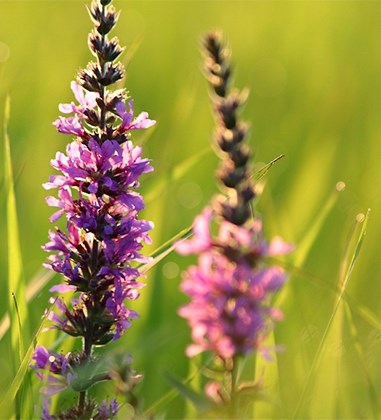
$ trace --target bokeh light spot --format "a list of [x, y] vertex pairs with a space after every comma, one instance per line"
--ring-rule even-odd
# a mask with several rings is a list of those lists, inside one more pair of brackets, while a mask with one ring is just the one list
[[7, 61], [10, 55], [10, 50], [9, 46], [5, 43], [0, 41], [0, 63], [3, 62]]
[[177, 200], [183, 207], [188, 208], [193, 208], [197, 206], [201, 202], [202, 196], [202, 191], [199, 185], [195, 183], [191, 182], [183, 183], [179, 188], [177, 192]]
[[337, 182], [336, 186], [336, 190], [340, 192], [344, 190], [346, 186], [346, 184], [342, 181], [338, 181], [340, 182]]
[[365, 219], [365, 215], [362, 213], [360, 213], [356, 215], [356, 220], [358, 223], [362, 223]]
[[171, 279], [178, 277], [180, 270], [178, 264], [177, 264], [174, 262], [166, 262], [162, 268], [162, 270], [163, 274], [166, 278]]

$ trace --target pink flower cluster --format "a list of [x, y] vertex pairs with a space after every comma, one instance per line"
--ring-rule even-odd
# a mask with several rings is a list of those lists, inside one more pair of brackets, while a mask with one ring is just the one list
[[265, 257], [286, 254], [293, 248], [278, 237], [269, 244], [263, 240], [261, 222], [257, 220], [248, 222], [245, 226], [238, 226], [225, 220], [221, 222], [217, 236], [213, 237], [211, 230], [211, 223], [213, 219], [213, 210], [208, 207], [195, 220], [193, 228], [193, 237], [177, 244], [177, 251], [181, 254], [199, 254], [198, 265], [190, 267], [184, 275], [181, 287], [183, 292], [191, 298], [191, 302], [179, 309], [179, 314], [187, 319], [192, 331], [193, 343], [187, 349], [187, 355], [191, 357], [203, 351], [212, 351], [224, 359], [246, 354], [258, 348], [275, 321], [281, 319], [282, 315], [280, 311], [270, 306], [270, 296], [280, 288], [287, 279], [287, 275], [280, 266], [266, 266]]

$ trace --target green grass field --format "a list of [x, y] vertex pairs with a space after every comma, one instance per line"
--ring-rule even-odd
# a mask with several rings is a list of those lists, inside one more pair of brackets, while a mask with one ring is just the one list
[[[214, 124], [207, 86], [203, 76], [199, 43], [201, 35], [211, 29], [222, 28], [233, 52], [236, 86], [251, 90], [242, 117], [251, 124], [250, 146], [255, 150], [255, 165], [259, 168], [279, 155], [284, 154], [261, 181], [264, 191], [256, 203], [258, 212], [262, 215], [267, 236], [280, 235], [297, 248], [285, 261], [291, 278], [276, 300], [286, 316], [275, 328], [274, 340], [285, 347], [271, 362], [248, 360], [241, 375], [260, 378], [273, 403], [256, 403], [242, 418], [374, 418], [381, 414], [381, 272], [379, 236], [381, 229], [381, 127], [380, 123], [381, 105], [380, 1], [147, 1], [115, 1], [115, 6], [122, 11], [115, 33], [127, 48], [122, 58], [128, 69], [125, 84], [135, 101], [136, 111], [146, 110], [158, 123], [152, 131], [135, 136], [156, 169], [142, 178], [141, 192], [146, 198], [145, 218], [154, 221], [153, 245], [146, 250], [148, 255], [189, 225], [217, 190], [213, 175], [218, 161], [210, 145]], [[46, 242], [51, 210], [45, 203], [46, 192], [41, 186], [54, 171], [48, 164], [58, 150], [63, 151], [70, 138], [57, 134], [51, 123], [58, 117], [58, 103], [73, 100], [69, 85], [79, 68], [88, 63], [87, 34], [92, 27], [82, 0], [0, 0], [0, 116], [2, 126], [7, 94], [11, 102], [8, 131], [12, 157], [17, 218], [7, 193], [8, 175], [4, 150], [5, 132], [1, 127], [0, 170], [0, 297], [0, 323], [9, 309], [14, 310], [7, 279], [22, 269], [21, 278], [29, 295], [46, 256], [40, 247]], [[149, 270], [141, 297], [134, 306], [141, 316], [120, 341], [106, 347], [123, 349], [133, 354], [135, 369], [145, 375], [139, 393], [145, 408], [169, 418], [192, 418], [194, 411], [172, 389], [166, 378], [167, 371], [184, 381], [195, 368], [183, 352], [190, 339], [186, 322], [177, 316], [177, 308], [188, 300], [178, 290], [182, 271], [196, 259], [171, 253]], [[20, 328], [27, 347], [41, 322], [55, 278], [40, 286], [27, 303], [27, 319]], [[0, 353], [0, 395], [6, 395], [18, 366], [18, 355], [12, 350], [10, 329], [1, 324]], [[38, 399], [38, 380], [29, 372], [24, 379], [33, 385], [34, 401]], [[53, 333], [40, 334], [39, 341], [51, 345], [55, 338]], [[57, 342], [57, 349], [69, 350], [77, 342]], [[93, 390], [104, 396], [113, 393], [105, 384]], [[58, 406], [73, 400], [68, 392], [57, 402]], [[3, 400], [3, 407], [14, 413], [12, 402]], [[19, 229], [20, 258], [17, 251], [16, 221]], [[32, 402], [26, 398], [24, 413], [29, 413]], [[336, 190], [339, 181], [347, 185], [341, 193]], [[18, 336], [17, 322], [10, 327]], [[369, 219], [362, 219], [370, 207]]]

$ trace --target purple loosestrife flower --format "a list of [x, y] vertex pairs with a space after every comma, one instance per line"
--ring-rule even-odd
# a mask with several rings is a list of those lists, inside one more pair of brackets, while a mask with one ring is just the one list
[[[75, 380], [78, 369], [94, 362], [91, 355], [93, 347], [106, 344], [121, 337], [138, 314], [125, 305], [125, 301], [137, 299], [142, 286], [137, 280], [141, 273], [133, 264], [149, 261], [141, 253], [143, 245], [150, 242], [149, 232], [154, 225], [150, 222], [139, 218], [139, 213], [144, 207], [144, 200], [137, 191], [140, 176], [153, 170], [149, 160], [142, 157], [142, 148], [133, 144], [132, 131], [148, 128], [155, 124], [145, 111], [134, 117], [133, 101], [125, 89], [111, 91], [110, 86], [123, 78], [124, 70], [122, 65], [114, 62], [123, 51], [117, 38], [108, 39], [108, 34], [116, 23], [118, 15], [109, 0], [93, 0], [89, 11], [95, 27], [89, 35], [89, 47], [96, 60], [79, 72], [77, 79], [70, 84], [76, 101], [69, 104], [61, 104], [58, 109], [68, 116], [61, 116], [53, 123], [58, 132], [76, 137], [66, 146], [66, 153], [58, 152], [50, 164], [60, 174], [52, 175], [44, 186], [47, 190], [56, 189], [57, 195], [48, 196], [46, 200], [49, 206], [58, 208], [49, 220], [53, 223], [62, 218], [66, 219], [66, 229], [56, 227], [49, 232], [49, 241], [43, 248], [50, 253], [46, 266], [63, 276], [65, 282], [51, 287], [51, 292], [65, 293], [70, 292], [75, 294], [70, 302], [57, 298], [54, 302], [54, 310], [47, 315], [54, 327], [71, 336], [83, 338], [83, 351], [77, 354], [63, 356], [52, 353], [42, 347], [36, 347], [33, 367], [41, 380], [47, 379], [47, 393], [60, 392], [59, 386], [53, 387], [50, 382], [68, 386], [80, 393], [78, 406], [74, 414], [78, 417], [93, 410], [93, 418], [113, 418], [116, 414], [119, 405], [113, 400], [108, 404], [103, 402], [95, 416], [91, 401], [86, 401], [86, 390], [99, 380], [110, 379], [106, 374], [94, 377], [83, 377], [83, 373]], [[47, 376], [41, 373], [44, 369], [48, 372]]]
[[218, 238], [212, 238], [208, 224], [210, 221], [212, 212], [210, 208], [206, 208], [201, 216], [197, 217], [194, 224], [194, 237], [187, 242], [178, 243], [177, 250], [183, 254], [200, 254], [198, 266], [191, 266], [185, 274], [181, 287], [182, 291], [191, 297], [191, 302], [180, 309], [179, 314], [188, 320], [192, 331], [192, 338], [195, 344], [190, 345], [187, 350], [187, 355], [191, 357], [203, 351], [212, 351], [224, 359], [231, 358], [235, 355], [244, 355], [259, 347], [271, 326], [271, 322], [281, 318], [280, 311], [269, 306], [269, 295], [281, 287], [287, 276], [280, 267], [274, 266], [270, 267], [260, 266], [259, 261], [267, 256], [280, 255], [290, 251], [290, 247], [277, 237], [268, 245], [261, 237], [261, 224], [257, 221], [249, 227], [241, 227], [225, 221], [220, 224]]
[[97, 419], [102, 420], [107, 420], [116, 416], [118, 412], [119, 406], [118, 402], [114, 399], [111, 399], [109, 403], [106, 402], [108, 401], [103, 400], [102, 403], [98, 408], [98, 414], [93, 418]]
[[[135, 191], [140, 185], [138, 180], [141, 175], [153, 170], [148, 160], [141, 157], [142, 148], [132, 145], [130, 131], [151, 127], [156, 122], [149, 119], [147, 113], [142, 113], [134, 119], [133, 100], [129, 100], [129, 109], [127, 113], [125, 102], [127, 95], [124, 90], [110, 91], [105, 87], [121, 79], [123, 72], [121, 64], [114, 66], [109, 63], [122, 51], [115, 38], [110, 42], [103, 32], [108, 32], [116, 22], [116, 13], [110, 6], [107, 12], [103, 2], [93, 1], [90, 12], [98, 30], [90, 33], [89, 44], [98, 61], [79, 73], [78, 82], [72, 81], [71, 86], [78, 104], [61, 104], [59, 108], [63, 113], [74, 113], [73, 117], [60, 117], [54, 124], [60, 133], [77, 135], [76, 139], [68, 145], [65, 154], [58, 152], [51, 164], [62, 175], [53, 175], [45, 185], [46, 189], [58, 188], [58, 197], [49, 196], [46, 203], [60, 209], [49, 218], [53, 223], [63, 215], [67, 220], [67, 233], [57, 229], [49, 232], [50, 240], [43, 249], [52, 253], [46, 266], [65, 276], [66, 286], [58, 286], [51, 290], [60, 292], [75, 290], [81, 292], [81, 300], [69, 317], [70, 309], [61, 310], [61, 316], [71, 322], [71, 326], [81, 336], [87, 335], [89, 319], [93, 325], [89, 344], [103, 344], [113, 338], [119, 338], [137, 314], [124, 307], [124, 299], [135, 299], [139, 296], [135, 290], [142, 286], [136, 282], [139, 272], [131, 267], [131, 262], [147, 260], [139, 253], [144, 243], [151, 242], [148, 233], [153, 223], [138, 219], [138, 212], [144, 208], [143, 198]], [[56, 325], [62, 329], [62, 320]]]
[[[223, 193], [214, 200], [213, 206], [206, 207], [201, 215], [197, 216], [193, 225], [193, 237], [177, 244], [177, 251], [182, 254], [199, 254], [198, 265], [190, 267], [183, 276], [181, 290], [190, 297], [190, 302], [179, 310], [179, 314], [188, 320], [192, 333], [193, 344], [188, 347], [186, 353], [190, 357], [205, 351], [210, 351], [223, 360], [226, 366], [238, 356], [261, 350], [261, 344], [272, 327], [273, 323], [282, 317], [281, 312], [270, 304], [271, 295], [280, 289], [286, 280], [287, 275], [280, 266], [266, 264], [266, 258], [291, 252], [292, 247], [279, 238], [275, 238], [269, 243], [263, 238], [261, 220], [253, 215], [251, 204], [256, 194], [249, 167], [250, 151], [244, 141], [248, 130], [246, 125], [239, 120], [237, 113], [244, 97], [237, 91], [230, 91], [229, 86], [231, 69], [227, 59], [229, 52], [222, 46], [219, 34], [211, 33], [206, 36], [204, 44], [206, 52], [206, 73], [214, 92], [213, 103], [217, 118], [217, 128], [215, 136], [216, 146], [222, 162], [216, 174]], [[211, 223], [216, 224], [217, 234], [212, 234]]]
[[66, 356], [49, 351], [44, 346], [37, 346], [33, 355], [34, 362], [31, 366], [36, 372], [37, 376], [47, 384], [41, 389], [41, 392], [48, 396], [53, 395], [62, 391], [68, 387], [73, 379], [75, 374], [73, 372], [69, 363], [70, 354], [69, 352]]

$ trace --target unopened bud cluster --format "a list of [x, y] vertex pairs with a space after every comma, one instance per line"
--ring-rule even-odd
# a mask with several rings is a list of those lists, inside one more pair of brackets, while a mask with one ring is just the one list
[[232, 72], [228, 59], [231, 53], [223, 46], [221, 36], [215, 32], [211, 32], [205, 37], [204, 44], [206, 55], [205, 66], [207, 78], [213, 89], [213, 103], [217, 118], [217, 127], [215, 135], [215, 141], [218, 148], [222, 153], [220, 166], [217, 173], [218, 178], [227, 191], [228, 198], [220, 197], [216, 200], [216, 211], [226, 220], [236, 225], [243, 225], [251, 216], [250, 202], [255, 196], [254, 188], [250, 178], [250, 169], [248, 165], [250, 154], [250, 148], [244, 143], [248, 130], [247, 124], [239, 121], [237, 113], [245, 98], [243, 94], [237, 91], [229, 91], [229, 85]]

